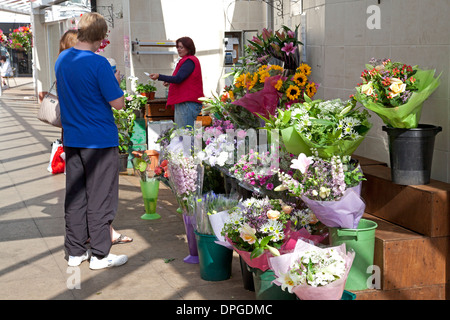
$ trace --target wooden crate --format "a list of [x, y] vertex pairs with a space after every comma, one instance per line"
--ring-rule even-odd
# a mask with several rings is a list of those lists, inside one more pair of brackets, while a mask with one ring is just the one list
[[380, 165], [364, 166], [362, 168], [367, 181], [362, 183], [362, 196], [366, 203], [366, 212], [424, 235], [432, 237], [446, 236], [450, 236], [450, 200], [449, 196], [450, 192], [450, 184], [434, 180], [431, 180], [430, 184], [426, 185], [403, 186], [392, 183], [390, 173], [390, 168]]
[[427, 237], [366, 213], [363, 218], [375, 221], [378, 225], [375, 236], [374, 265], [380, 267], [380, 288], [360, 291], [353, 291], [357, 296], [357, 300], [380, 300], [384, 299], [401, 300], [440, 299], [446, 299], [446, 285], [450, 267], [448, 262], [450, 243], [450, 237]]

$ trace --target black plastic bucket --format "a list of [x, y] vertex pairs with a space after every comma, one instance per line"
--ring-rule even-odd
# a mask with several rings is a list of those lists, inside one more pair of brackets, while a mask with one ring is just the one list
[[419, 124], [417, 128], [406, 129], [404, 128], [394, 128], [383, 126], [382, 130], [387, 132], [389, 140], [390, 163], [391, 169], [392, 181], [397, 184], [404, 185], [419, 185], [428, 184], [430, 180], [431, 171], [434, 147], [435, 136], [442, 130], [442, 127], [433, 125]]

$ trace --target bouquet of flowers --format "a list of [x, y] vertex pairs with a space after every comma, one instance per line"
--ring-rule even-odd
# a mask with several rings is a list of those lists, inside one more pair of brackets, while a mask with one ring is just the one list
[[360, 184], [364, 177], [360, 169], [350, 162], [350, 156], [332, 156], [329, 160], [314, 156], [309, 157], [302, 153], [292, 161], [291, 169], [295, 169], [293, 176], [279, 171], [279, 176], [281, 183], [275, 190], [279, 191], [283, 190], [287, 190], [293, 195], [302, 199], [314, 213], [319, 220], [328, 227], [357, 228], [360, 219], [364, 212], [365, 204], [360, 195]]
[[7, 37], [0, 28], [0, 43], [3, 43], [7, 41]]
[[342, 296], [344, 289], [346, 280], [355, 256], [354, 252], [346, 252], [345, 243], [338, 247], [324, 248], [319, 248], [298, 239], [294, 251], [277, 257], [270, 257], [270, 265], [276, 276], [275, 284], [281, 286], [282, 290], [287, 290], [291, 293], [295, 293], [300, 300], [339, 300]]
[[31, 31], [30, 26], [23, 26], [16, 29], [14, 29], [12, 33], [10, 33], [8, 38], [6, 42], [6, 47], [13, 49], [19, 49], [23, 48], [26, 52], [30, 51], [32, 47], [32, 35]]
[[305, 96], [305, 102], [301, 103], [293, 104], [289, 110], [283, 111], [279, 111], [278, 117], [267, 120], [266, 127], [278, 127], [281, 131], [282, 138], [288, 151], [295, 154], [303, 153], [311, 155], [311, 148], [317, 149], [319, 156], [326, 158], [336, 155], [351, 155], [361, 143], [372, 126], [368, 120], [370, 116], [367, 110], [361, 110], [356, 107], [356, 101], [352, 100], [346, 101], [339, 99], [329, 100], [325, 101], [321, 100], [312, 100], [307, 96]]
[[[218, 235], [218, 238], [221, 237], [221, 230], [217, 230], [213, 227], [217, 224], [211, 223], [211, 220], [218, 219], [222, 215], [228, 216], [228, 210], [233, 208], [238, 205], [239, 201], [236, 197], [231, 196], [227, 196], [223, 194], [216, 194], [212, 191], [211, 191], [199, 197], [197, 196], [195, 199], [195, 209], [194, 214], [196, 225], [195, 223], [195, 228], [199, 233], [212, 235], [213, 234]], [[225, 242], [223, 238], [222, 237], [222, 241]]]
[[376, 113], [383, 121], [387, 126], [398, 128], [416, 128], [420, 119], [423, 103], [437, 88], [440, 84], [440, 75], [434, 78], [435, 70], [424, 70], [398, 62], [393, 62], [389, 59], [381, 60], [372, 59], [360, 76], [363, 81], [356, 89], [357, 93], [353, 97], [368, 109]]
[[293, 30], [283, 25], [282, 28], [275, 32], [269, 29], [264, 28], [261, 34], [254, 37], [249, 43], [250, 43], [249, 47], [253, 52], [256, 58], [259, 61], [263, 63], [268, 63], [271, 58], [275, 58], [284, 64], [285, 69], [295, 70], [298, 67], [300, 59], [298, 46], [303, 45], [298, 39], [298, 26]]
[[302, 239], [302, 240], [316, 245], [320, 243], [328, 237], [328, 232], [324, 230], [324, 226], [317, 218], [311, 209], [304, 204], [302, 205], [297, 205], [291, 213], [291, 218], [288, 224], [289, 227], [286, 234], [290, 235], [291, 240], [287, 240], [292, 242], [292, 239]]
[[137, 110], [141, 110], [147, 103], [148, 98], [144, 96], [140, 95], [136, 95], [125, 93], [124, 97], [125, 99], [125, 108], [128, 109]]
[[182, 152], [168, 152], [168, 159], [169, 184], [176, 197], [179, 204], [184, 213], [189, 215], [193, 215], [194, 206], [193, 202], [195, 196], [201, 195], [202, 191], [202, 187], [204, 168], [192, 155], [186, 155]]
[[161, 181], [167, 181], [168, 177], [169, 177], [168, 172], [168, 160], [163, 160], [160, 165], [151, 163], [151, 157], [144, 151], [141, 156], [133, 158], [133, 164], [135, 169], [138, 173], [141, 180], [145, 182], [153, 179], [157, 179]]
[[233, 105], [242, 107], [249, 111], [255, 116], [257, 116], [265, 120], [276, 114], [277, 106], [282, 105], [284, 109], [297, 102], [303, 102], [305, 96], [312, 98], [317, 91], [318, 85], [308, 79], [308, 77], [311, 73], [311, 69], [308, 65], [303, 63], [294, 71], [293, 75], [284, 76], [285, 70], [277, 65], [262, 65], [254, 73], [242, 69], [239, 74], [235, 76], [234, 84], [230, 87], [226, 87], [224, 92], [220, 99], [224, 102]]
[[261, 199], [251, 198], [241, 201], [240, 205], [230, 210], [229, 215], [223, 226], [222, 234], [240, 255], [249, 266], [260, 269], [264, 271], [269, 268], [267, 258], [270, 252], [271, 255], [279, 255], [281, 251], [289, 250], [285, 245], [288, 239], [285, 234], [286, 226], [290, 218], [291, 207], [279, 199], [270, 199], [267, 197]]
[[234, 125], [228, 120], [224, 121], [220, 120], [215, 120], [212, 125], [204, 129], [203, 138], [205, 142], [205, 148], [197, 153], [197, 157], [201, 160], [212, 166], [216, 166], [223, 167], [234, 162], [234, 156], [238, 146], [243, 142], [246, 135], [245, 131], [241, 129], [236, 130], [236, 137], [234, 137]]
[[272, 168], [275, 160], [278, 164], [279, 160], [277, 156], [276, 160], [268, 151], [261, 154], [252, 150], [248, 154], [244, 154], [230, 170], [234, 177], [243, 182], [255, 187], [263, 187], [268, 190], [273, 190], [274, 186], [272, 177], [276, 177], [276, 171], [272, 170]]

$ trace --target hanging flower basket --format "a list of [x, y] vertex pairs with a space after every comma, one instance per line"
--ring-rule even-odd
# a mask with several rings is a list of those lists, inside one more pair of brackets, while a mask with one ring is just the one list
[[18, 50], [22, 49], [27, 52], [31, 51], [32, 45], [32, 35], [31, 31], [30, 26], [24, 26], [16, 29], [14, 29], [12, 33], [10, 33], [5, 42], [5, 47]]

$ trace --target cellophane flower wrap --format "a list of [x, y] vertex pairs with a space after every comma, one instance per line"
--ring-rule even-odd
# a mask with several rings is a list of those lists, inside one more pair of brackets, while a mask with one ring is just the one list
[[287, 190], [293, 195], [302, 199], [314, 213], [319, 220], [328, 227], [353, 228], [357, 228], [359, 221], [363, 214], [365, 209], [365, 204], [360, 195], [360, 184], [364, 177], [359, 167], [352, 164], [349, 156], [332, 156], [329, 160], [314, 156], [309, 157], [304, 154], [300, 154], [297, 159], [293, 159], [291, 168], [296, 170], [293, 175], [279, 172], [279, 177], [281, 181], [281, 185], [276, 188], [276, 190]]
[[182, 152], [168, 152], [168, 160], [169, 184], [184, 214], [193, 215], [194, 207], [194, 197], [200, 195], [201, 196], [204, 171], [204, 167], [191, 155], [186, 155]]
[[320, 248], [298, 239], [294, 251], [278, 256], [269, 258], [270, 266], [275, 274], [276, 278], [273, 282], [284, 290], [288, 290], [291, 293], [295, 293], [300, 300], [337, 300], [341, 299], [344, 290], [347, 277], [354, 259], [355, 251], [346, 252], [345, 243], [337, 247]]
[[222, 234], [225, 238], [235, 249], [246, 263], [251, 267], [265, 271], [269, 268], [267, 256], [277, 255], [287, 250], [293, 249], [293, 247], [287, 248], [285, 244], [289, 238], [286, 234], [286, 228], [289, 220], [292, 207], [279, 199], [270, 199], [267, 197], [260, 199], [251, 198], [241, 201], [239, 205], [229, 211], [229, 215], [223, 226]]
[[396, 128], [416, 128], [419, 123], [424, 101], [437, 89], [440, 84], [440, 75], [435, 77], [435, 70], [425, 70], [421, 69], [416, 66], [411, 66], [398, 62], [393, 62], [389, 59], [380, 60], [372, 59], [360, 76], [363, 81], [356, 89], [355, 99], [368, 109], [376, 113], [386, 125]]
[[297, 155], [301, 152], [311, 156], [310, 148], [315, 148], [320, 156], [328, 159], [333, 155], [351, 155], [359, 146], [372, 126], [369, 120], [370, 116], [367, 110], [356, 107], [356, 101], [352, 100], [344, 101], [340, 99], [329, 100], [325, 101], [321, 100], [312, 100], [307, 96], [305, 96], [305, 102], [291, 105], [290, 109], [283, 112], [279, 112], [279, 119], [277, 118], [282, 137], [288, 151]]
[[195, 196], [195, 208], [194, 213], [195, 223], [194, 227], [197, 232], [203, 234], [213, 235], [217, 235], [221, 236], [221, 228], [217, 230], [211, 221], [217, 216], [220, 220], [221, 212], [224, 212], [228, 216], [228, 210], [235, 207], [239, 202], [237, 196], [230, 196], [222, 194], [215, 194], [214, 191], [210, 191], [200, 196]]

